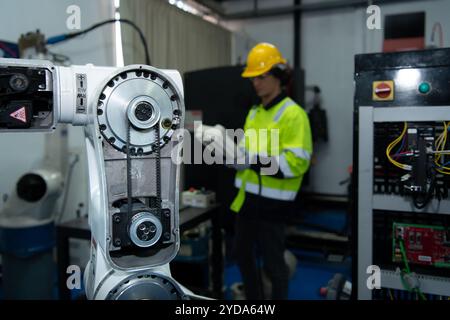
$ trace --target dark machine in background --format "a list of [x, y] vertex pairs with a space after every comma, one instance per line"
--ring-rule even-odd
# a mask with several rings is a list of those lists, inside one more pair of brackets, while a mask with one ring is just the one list
[[[185, 94], [185, 127], [190, 133], [192, 164], [184, 164], [182, 171], [183, 182], [181, 184], [185, 190], [191, 188], [211, 190], [216, 193], [216, 201], [222, 204], [218, 210], [222, 227], [226, 230], [226, 234], [232, 234], [234, 225], [234, 218], [228, 209], [236, 194], [234, 183], [235, 170], [219, 164], [215, 165], [195, 164], [193, 159], [194, 151], [194, 121], [201, 121], [206, 125], [213, 125], [220, 124], [229, 129], [235, 129], [242, 128], [248, 111], [257, 98], [253, 91], [250, 81], [241, 77], [243, 67], [222, 67], [189, 72], [184, 74]], [[208, 282], [204, 275], [208, 272], [198, 272], [209, 268], [206, 263], [194, 264], [182, 259], [176, 259], [172, 264], [172, 272], [181, 279], [186, 276], [185, 283], [195, 288], [204, 288], [208, 286]], [[208, 239], [198, 238], [197, 245], [208, 247]], [[226, 254], [229, 255], [231, 237], [225, 237], [226, 243]], [[179, 215], [184, 215], [182, 210]], [[186, 274], [186, 270], [192, 271]]]
[[326, 112], [321, 106], [322, 101], [321, 96], [321, 90], [319, 86], [312, 86], [305, 89], [313, 91], [314, 95], [313, 97], [312, 108], [308, 111], [308, 115], [310, 122], [312, 134], [313, 141], [316, 142], [320, 141], [327, 142], [329, 137], [328, 130], [328, 124]]
[[425, 12], [415, 12], [411, 13], [404, 13], [400, 14], [386, 15], [384, 21], [384, 31], [383, 52], [390, 52], [410, 50], [421, 50], [425, 48], [425, 20], [426, 22]]
[[[353, 224], [354, 260], [354, 272], [355, 294], [358, 299], [439, 299], [450, 296], [450, 146], [447, 138], [450, 121], [450, 49], [431, 50], [377, 54], [364, 54], [355, 56], [354, 139], [354, 192], [356, 219]], [[372, 288], [368, 283], [368, 279], [372, 274], [373, 266], [380, 267], [381, 288]]]
[[[185, 97], [186, 113], [192, 112], [201, 115], [196, 119], [201, 119], [203, 124], [210, 125], [220, 124], [229, 129], [234, 129], [243, 128], [248, 109], [258, 100], [252, 89], [251, 82], [241, 77], [242, 67], [222, 67], [185, 73]], [[222, 165], [208, 165], [203, 164], [195, 164], [185, 165], [185, 188], [193, 187], [198, 189], [203, 188], [215, 191], [217, 201], [225, 205], [231, 203], [235, 195], [234, 182], [234, 175], [235, 171]], [[191, 132], [191, 141], [194, 141], [193, 132]], [[190, 125], [186, 121], [186, 127]]]

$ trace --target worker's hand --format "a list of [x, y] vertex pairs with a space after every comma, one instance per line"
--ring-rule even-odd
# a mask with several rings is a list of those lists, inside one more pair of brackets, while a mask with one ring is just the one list
[[[194, 135], [196, 139], [202, 143], [205, 147], [205, 151], [207, 151], [211, 154], [214, 159], [214, 163], [223, 164], [224, 159], [229, 156], [226, 149], [226, 141], [224, 138], [226, 134], [226, 131], [224, 127], [220, 125], [212, 126], [202, 125], [202, 127], [198, 127], [195, 131]], [[207, 163], [206, 159], [204, 159]]]
[[195, 138], [199, 141], [204, 145], [206, 146], [213, 142], [222, 143], [223, 145], [223, 138], [225, 133], [225, 129], [224, 127], [220, 125], [212, 126], [202, 125], [201, 128], [197, 128], [194, 133]]
[[208, 126], [204, 126], [203, 131], [203, 143], [206, 145], [212, 142], [215, 142], [223, 144], [223, 140], [225, 133], [225, 129], [222, 125], [217, 125], [213, 127]]
[[251, 163], [255, 161], [255, 155], [252, 156], [245, 152], [244, 148], [237, 147], [232, 136], [231, 137], [227, 135], [225, 127], [219, 124], [212, 126], [202, 125], [201, 130], [196, 130], [195, 134], [195, 138], [200, 141], [204, 145], [211, 150], [214, 150], [215, 157], [223, 159], [225, 165], [232, 167], [238, 170], [242, 170], [250, 167]]

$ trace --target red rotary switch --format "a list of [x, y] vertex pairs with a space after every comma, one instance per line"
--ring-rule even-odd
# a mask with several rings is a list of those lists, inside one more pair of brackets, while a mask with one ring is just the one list
[[384, 99], [389, 97], [391, 93], [392, 89], [391, 86], [384, 82], [380, 82], [375, 88], [375, 93], [379, 98]]

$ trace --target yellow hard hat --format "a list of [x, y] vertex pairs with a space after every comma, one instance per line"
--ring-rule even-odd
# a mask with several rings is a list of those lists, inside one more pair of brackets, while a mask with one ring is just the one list
[[281, 64], [285, 64], [288, 62], [282, 56], [278, 48], [273, 45], [269, 43], [258, 43], [249, 53], [247, 59], [247, 64], [245, 69], [243, 73], [242, 72], [242, 77], [246, 78], [259, 76], [271, 70], [274, 65]]

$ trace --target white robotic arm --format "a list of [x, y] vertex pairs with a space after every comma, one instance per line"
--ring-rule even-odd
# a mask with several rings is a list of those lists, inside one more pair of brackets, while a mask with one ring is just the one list
[[54, 218], [52, 214], [55, 210], [56, 202], [63, 190], [63, 184], [62, 177], [60, 172], [52, 169], [41, 168], [41, 169], [32, 170], [21, 176], [11, 194], [0, 213], [0, 227], [6, 227], [10, 228], [21, 227], [28, 227], [38, 225], [42, 225], [51, 222]]
[[86, 293], [89, 299], [186, 299], [192, 294], [173, 279], [170, 274], [169, 263], [175, 256], [179, 248], [179, 199], [178, 188], [180, 159], [171, 159], [176, 153], [172, 152], [181, 142], [181, 135], [173, 134], [183, 126], [184, 107], [181, 77], [177, 71], [160, 70], [144, 65], [133, 65], [123, 68], [86, 66], [58, 67], [47, 61], [30, 60], [0, 59], [0, 132], [14, 132], [53, 131], [58, 123], [68, 123], [85, 127], [89, 175], [89, 219], [92, 235], [90, 260], [85, 272]]

